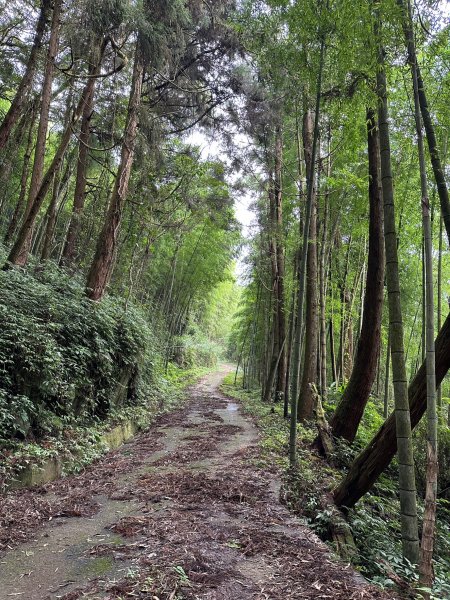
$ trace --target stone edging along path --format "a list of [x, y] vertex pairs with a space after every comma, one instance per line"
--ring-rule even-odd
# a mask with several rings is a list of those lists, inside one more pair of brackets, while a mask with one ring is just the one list
[[[30, 464], [5, 483], [6, 488], [10, 490], [15, 490], [42, 485], [55, 481], [63, 475], [64, 471], [70, 471], [70, 467], [74, 464], [74, 459], [57, 456], [43, 460], [40, 464]], [[134, 421], [128, 420], [103, 433], [100, 438], [99, 444], [104, 445], [107, 451], [115, 450], [136, 435], [140, 428]]]

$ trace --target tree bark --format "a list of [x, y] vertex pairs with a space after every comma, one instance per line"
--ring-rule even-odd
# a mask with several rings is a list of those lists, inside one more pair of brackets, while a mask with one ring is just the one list
[[268, 195], [269, 199], [268, 224], [268, 248], [271, 264], [271, 293], [270, 297], [271, 307], [271, 326], [268, 330], [268, 337], [266, 340], [266, 345], [269, 350], [268, 357], [269, 357], [266, 381], [262, 389], [262, 401], [268, 403], [271, 401], [273, 389], [276, 377], [279, 351], [279, 334], [278, 281], [279, 275], [278, 271], [277, 248], [276, 219], [276, 187], [275, 176], [271, 174], [269, 180], [269, 191]]
[[53, 12], [50, 37], [41, 96], [41, 104], [39, 121], [36, 142], [34, 160], [27, 205], [25, 213], [26, 218], [34, 202], [42, 181], [48, 128], [55, 60], [58, 51], [60, 28], [60, 19], [62, 7], [62, 0], [55, 0], [53, 8]]
[[433, 124], [429, 109], [425, 87], [418, 62], [414, 36], [412, 19], [409, 13], [408, 6], [403, 0], [397, 0], [398, 5], [400, 6], [403, 12], [403, 28], [408, 54], [408, 63], [415, 66], [417, 80], [418, 94], [418, 100], [425, 130], [432, 168], [440, 201], [441, 212], [445, 227], [449, 244], [450, 244], [450, 204], [449, 195], [441, 160]]
[[344, 382], [348, 374], [348, 359], [346, 360], [348, 353], [347, 338], [346, 334], [348, 330], [348, 324], [351, 328], [351, 311], [345, 308], [350, 307], [351, 301], [351, 296], [350, 292], [347, 288], [347, 280], [349, 272], [350, 255], [352, 244], [352, 235], [350, 234], [348, 242], [343, 277], [339, 284], [340, 296], [340, 317], [339, 340], [339, 347], [337, 359], [337, 379]]
[[[302, 376], [298, 406], [298, 421], [304, 421], [312, 418], [314, 407], [314, 394], [311, 386], [317, 383], [318, 324], [317, 279], [317, 219], [316, 194], [314, 189], [311, 196], [311, 214], [308, 243], [306, 250], [308, 254], [307, 261], [305, 319], [305, 347]], [[309, 111], [305, 114], [303, 128], [303, 137], [306, 171], [312, 173], [312, 150], [314, 131], [313, 114]], [[315, 186], [313, 181], [311, 185]]]
[[[336, 489], [334, 493], [335, 503], [341, 507], [351, 508], [363, 495], [369, 491], [380, 475], [389, 465], [397, 452], [397, 445], [395, 415], [391, 414], [375, 436], [367, 446], [359, 455], [352, 464], [346, 477]], [[408, 390], [409, 405], [411, 418], [411, 426], [414, 430], [427, 409], [426, 375], [426, 364], [423, 363], [410, 384]], [[449, 314], [435, 340], [436, 366], [436, 386], [440, 385], [450, 368], [450, 314]]]
[[388, 332], [388, 337], [386, 351], [385, 371], [384, 392], [383, 415], [386, 420], [389, 415], [389, 408], [390, 386], [390, 375], [391, 353], [391, 349], [390, 332]]
[[332, 372], [332, 382], [338, 384], [335, 353], [334, 334], [333, 318], [330, 318], [329, 323], [329, 336], [330, 352], [330, 356]]
[[100, 73], [103, 55], [106, 45], [104, 41], [99, 47], [99, 52], [94, 51], [91, 65], [89, 69], [89, 77], [84, 94], [79, 137], [79, 147], [77, 164], [76, 179], [73, 203], [72, 214], [69, 223], [61, 261], [63, 265], [68, 266], [72, 264], [75, 258], [76, 252], [76, 245], [80, 224], [81, 215], [84, 209], [86, 190], [88, 164], [89, 160], [89, 153], [90, 123], [94, 107], [94, 97], [97, 77]]
[[298, 393], [300, 382], [301, 361], [303, 350], [303, 312], [299, 321], [298, 300], [300, 280], [302, 276], [301, 271], [303, 252], [302, 244], [304, 241], [304, 224], [307, 195], [306, 177], [304, 165], [302, 143], [302, 137], [298, 107], [296, 102], [295, 112], [296, 134], [296, 152], [297, 174], [298, 200], [299, 220], [298, 219], [299, 233], [299, 240], [296, 252], [296, 259], [297, 263], [294, 276], [296, 280], [293, 287], [295, 311], [293, 318], [293, 324], [294, 328], [292, 341], [291, 364], [291, 391], [291, 405], [294, 397], [298, 398]]
[[276, 131], [275, 154], [275, 203], [276, 225], [276, 249], [277, 271], [277, 292], [276, 296], [277, 308], [278, 332], [278, 344], [279, 352], [277, 372], [277, 379], [275, 387], [275, 400], [279, 402], [283, 401], [286, 384], [287, 354], [286, 343], [286, 337], [287, 333], [286, 328], [285, 291], [284, 281], [285, 273], [285, 262], [282, 207], [282, 171], [283, 143], [281, 127], [279, 125]]
[[40, 207], [45, 197], [40, 198], [43, 185], [46, 193], [53, 177], [52, 175], [47, 182], [43, 176], [44, 162], [52, 87], [54, 67], [54, 63], [58, 50], [62, 0], [54, 0], [52, 23], [41, 97], [40, 117], [36, 141], [34, 160], [27, 205], [25, 210], [24, 221], [16, 241], [8, 257], [7, 263], [17, 266], [22, 266], [26, 264], [31, 243], [33, 226]]
[[56, 222], [56, 212], [57, 202], [59, 197], [61, 181], [60, 176], [60, 167], [54, 175], [54, 180], [51, 200], [46, 214], [45, 223], [45, 228], [41, 258], [42, 261], [49, 259], [51, 254], [51, 247], [53, 239], [53, 235]]
[[[327, 356], [326, 339], [327, 335], [326, 330], [326, 307], [327, 285], [326, 260], [326, 252], [328, 240], [329, 200], [328, 190], [325, 195], [324, 210], [324, 214], [322, 222], [322, 230], [320, 251], [319, 258], [319, 327], [320, 333], [319, 337], [320, 341], [319, 349], [320, 363], [320, 393], [322, 402], [327, 401], [327, 392], [328, 388], [327, 381]], [[328, 129], [327, 152], [328, 152], [327, 171], [327, 177], [331, 176], [331, 136], [330, 129]]]
[[78, 103], [68, 124], [62, 134], [60, 142], [55, 154], [45, 174], [30, 206], [20, 230], [15, 243], [11, 250], [4, 268], [8, 268], [9, 265], [22, 266], [26, 264], [31, 244], [33, 229], [38, 215], [47, 194], [53, 181], [55, 173], [58, 171], [71, 139], [73, 128], [79, 120], [84, 104], [84, 100], [86, 88], [89, 84], [89, 81], [85, 87]]
[[[421, 187], [421, 204], [424, 257], [423, 266], [425, 277], [424, 288], [425, 320], [424, 324], [425, 330], [424, 348], [426, 353], [427, 425], [427, 466], [425, 506], [419, 565], [420, 581], [423, 586], [431, 587], [434, 579], [432, 566], [436, 512], [438, 473], [437, 442], [438, 428], [438, 420], [436, 402], [435, 352], [434, 343], [434, 301], [433, 278], [433, 248], [432, 233], [424, 148], [419, 98], [418, 71], [417, 61], [410, 63], [413, 81], [414, 101], [414, 109], [418, 147], [419, 167]], [[408, 0], [408, 54], [411, 61], [415, 59], [415, 47], [412, 20], [411, 6]]]
[[[320, 345], [321, 367], [320, 384], [321, 382], [321, 398], [324, 403], [327, 399], [328, 391], [327, 368], [327, 330], [326, 309], [328, 293], [329, 275], [329, 270], [333, 246], [333, 241], [335, 237], [340, 216], [336, 216], [331, 230], [329, 232], [329, 225], [331, 213], [330, 200], [330, 193], [327, 188], [325, 195], [325, 204], [323, 224], [322, 244], [320, 258], [319, 276], [320, 296]], [[328, 140], [327, 149], [328, 153], [327, 168], [327, 177], [331, 177], [331, 129], [329, 125], [328, 132]], [[331, 369], [334, 377], [333, 365]]]
[[[41, 260], [46, 260], [52, 257], [52, 248], [58, 215], [62, 203], [64, 202], [64, 197], [67, 191], [67, 187], [72, 173], [71, 163], [72, 156], [69, 156], [66, 161], [66, 165], [64, 173], [61, 176], [62, 165], [59, 166], [54, 175], [54, 179], [51, 200], [47, 210], [46, 217], [45, 230], [43, 238], [43, 245], [41, 255]], [[60, 203], [61, 195], [63, 199]]]
[[5, 147], [10, 135], [12, 129], [19, 118], [24, 106], [28, 94], [31, 88], [36, 70], [38, 56], [41, 48], [46, 27], [46, 23], [52, 4], [51, 0], [42, 0], [33, 43], [27, 63], [25, 72], [21, 80], [15, 95], [0, 127], [0, 150]]
[[289, 316], [289, 322], [287, 342], [286, 373], [283, 414], [287, 420], [289, 413], [290, 389], [292, 365], [292, 354], [294, 341], [295, 323], [296, 293], [296, 282], [298, 275], [297, 253], [295, 253], [293, 269], [293, 282]]
[[[442, 262], [443, 222], [442, 215], [440, 215], [439, 222], [439, 231], [438, 254], [438, 261], [437, 284], [437, 328], [438, 332], [441, 328], [442, 322]], [[443, 387], [439, 386], [437, 392], [437, 403], [440, 411], [442, 411], [442, 388]]]
[[417, 564], [419, 559], [419, 545], [415, 478], [410, 417], [408, 401], [408, 390], [405, 363], [403, 322], [401, 301], [393, 183], [391, 167], [391, 159], [387, 89], [384, 59], [384, 49], [381, 44], [381, 22], [377, 10], [375, 30], [375, 36], [377, 43], [378, 59], [376, 79], [379, 102], [378, 109], [382, 186], [384, 207], [386, 267], [389, 313], [389, 326], [391, 338], [392, 371], [393, 377], [399, 470], [399, 486], [403, 555], [413, 564]]
[[113, 271], [117, 249], [118, 237], [124, 207], [127, 195], [133, 160], [138, 127], [138, 115], [141, 102], [144, 67], [139, 38], [136, 47], [131, 88], [128, 107], [128, 111], [120, 162], [109, 204], [105, 222], [97, 243], [96, 251], [88, 275], [86, 285], [86, 293], [91, 300], [99, 301], [103, 296]]
[[354, 440], [375, 379], [380, 347], [381, 322], [383, 301], [384, 275], [384, 262], [383, 219], [382, 196], [379, 172], [379, 145], [374, 112], [370, 108], [367, 113], [369, 172], [369, 202], [370, 206], [369, 229], [369, 241], [368, 262], [362, 326], [352, 373], [341, 400], [333, 416], [330, 424], [334, 436], [344, 438], [350, 442]]
[[21, 176], [19, 197], [5, 236], [5, 244], [9, 244], [14, 237], [24, 209], [30, 166], [30, 162], [32, 153], [34, 136], [33, 136], [36, 118], [37, 106], [37, 100], [33, 106], [25, 151], [23, 159]]
[[22, 164], [23, 159], [20, 157], [18, 152], [22, 145], [24, 138], [28, 138], [27, 131], [29, 134], [30, 116], [33, 120], [33, 112], [35, 112], [36, 102], [28, 102], [26, 108], [23, 112], [20, 120], [14, 130], [14, 134], [10, 136], [7, 145], [1, 153], [0, 164], [0, 189], [2, 189], [2, 194], [0, 198], [0, 215], [2, 215], [5, 207], [10, 198], [9, 187], [13, 180], [10, 174], [17, 171], [17, 166]]
[[[294, 345], [294, 365], [297, 365], [299, 361], [301, 340], [301, 327], [303, 316], [303, 306], [308, 252], [307, 249], [309, 237], [310, 224], [313, 205], [315, 170], [315, 164], [319, 133], [319, 121], [323, 71], [325, 52], [325, 40], [322, 36], [320, 50], [320, 54], [319, 69], [317, 81], [314, 128], [311, 161], [311, 168], [307, 173], [307, 188], [306, 209], [303, 233], [303, 244], [300, 268], [297, 309], [297, 324], [296, 337]], [[289, 461], [291, 467], [295, 467], [297, 463], [297, 414], [298, 372], [294, 370], [292, 399], [291, 404], [290, 434], [289, 443]]]

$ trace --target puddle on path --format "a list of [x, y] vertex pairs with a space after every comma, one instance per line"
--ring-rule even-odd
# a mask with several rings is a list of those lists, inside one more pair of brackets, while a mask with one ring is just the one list
[[[35, 533], [33, 540], [23, 544], [0, 557], [0, 600], [15, 598], [27, 600], [51, 600], [59, 598], [91, 580], [104, 578], [110, 580], [123, 577], [129, 567], [126, 561], [114, 561], [110, 556], [95, 556], [89, 552], [99, 544], [120, 545], [126, 540], [108, 528], [124, 517], [142, 515], [142, 504], [133, 500], [113, 500], [104, 495], [91, 498], [100, 506], [98, 512], [91, 517], [55, 518]], [[171, 466], [152, 466], [154, 462], [159, 462], [190, 441], [182, 439], [193, 433], [193, 429], [167, 424], [157, 428], [163, 435], [161, 442], [164, 448], [151, 453], [142, 464], [131, 472], [118, 478], [121, 482], [130, 485], [142, 475], [151, 471], [170, 472]], [[238, 406], [231, 402], [227, 408], [216, 410], [223, 422], [229, 424], [248, 424], [237, 412]], [[225, 444], [220, 444], [221, 452], [232, 452], [257, 436], [253, 430], [250, 434], [232, 436]], [[200, 426], [194, 429], [196, 435], [208, 436], [208, 430], [201, 432], [201, 426], [210, 425], [202, 411], [196, 408], [187, 414], [187, 423]], [[195, 389], [195, 397], [210, 394], [228, 370], [223, 370], [214, 376], [212, 383], [202, 382]], [[206, 459], [190, 464], [193, 470], [214, 469], [214, 460]], [[132, 445], [128, 442], [123, 452], [127, 455], [133, 452]]]
[[[277, 600], [287, 598], [337, 598], [341, 600], [360, 597], [346, 594], [353, 584], [361, 591], [361, 584], [354, 584], [352, 574], [332, 560], [325, 545], [278, 501], [280, 479], [272, 473], [256, 472], [243, 457], [258, 440], [256, 426], [240, 412], [238, 404], [228, 400], [217, 391], [228, 367], [206, 378], [191, 390], [192, 404], [190, 409], [178, 411], [150, 429], [148, 434], [160, 434], [158, 451], [149, 450], [143, 461], [114, 479], [119, 491], [115, 501], [105, 495], [93, 497], [100, 507], [94, 516], [55, 519], [35, 532], [33, 540], [21, 545], [0, 557], [0, 599], [55, 600], [78, 588], [85, 590], [75, 597], [96, 600], [113, 597], [134, 597], [135, 593], [112, 595], [101, 590], [113, 582], [139, 571], [141, 564], [151, 567], [153, 559], [158, 569], [151, 574], [157, 579], [161, 575], [164, 585], [173, 578], [174, 565], [185, 565], [190, 576], [206, 576], [197, 583], [195, 598], [203, 600]], [[328, 572], [327, 595], [317, 595], [317, 567]], [[144, 524], [125, 539], [109, 528], [121, 520], [117, 529], [126, 535], [126, 521]], [[91, 552], [96, 545], [115, 547], [122, 545], [132, 551], [127, 555], [124, 549], [98, 554]], [[295, 587], [299, 595], [291, 595], [293, 578], [288, 571], [293, 565], [295, 570]], [[133, 459], [136, 449], [132, 441], [123, 450]], [[170, 591], [161, 595], [159, 587], [157, 598], [176, 598]], [[90, 590], [88, 586], [96, 581], [105, 582]], [[334, 590], [340, 588], [339, 595], [329, 595], [330, 590]], [[365, 598], [382, 598], [368, 593]], [[126, 560], [115, 560], [120, 553]], [[273, 547], [279, 553], [272, 556]]]
[[5, 600], [16, 597], [31, 600], [57, 598], [77, 587], [80, 582], [99, 577], [123, 577], [127, 565], [114, 562], [110, 557], [90, 556], [90, 549], [98, 544], [106, 544], [117, 545], [123, 543], [123, 538], [107, 529], [108, 526], [125, 516], [137, 513], [140, 508], [133, 502], [118, 502], [102, 496], [94, 498], [101, 507], [93, 517], [69, 518], [55, 518], [43, 529], [38, 532], [35, 540], [21, 545], [0, 559], [0, 599]]

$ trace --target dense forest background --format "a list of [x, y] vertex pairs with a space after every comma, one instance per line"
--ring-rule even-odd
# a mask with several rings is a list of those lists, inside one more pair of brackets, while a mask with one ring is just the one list
[[[450, 201], [448, 192], [450, 111], [450, 54], [448, 8], [443, 2], [313, 0], [250, 2], [183, 0], [11, 0], [0, 2], [0, 260], [3, 268], [0, 274], [0, 439], [4, 482], [26, 457], [60, 449], [62, 439], [79, 445], [87, 429], [127, 417], [140, 418], [166, 403], [182, 374], [197, 367], [211, 367], [224, 357], [237, 363], [235, 383], [245, 394], [280, 417], [284, 458], [290, 457], [287, 484], [292, 497], [312, 484], [301, 477], [304, 445], [312, 445], [327, 465], [321, 476], [334, 505], [345, 512], [359, 541], [367, 576], [387, 586], [399, 576], [420, 579], [423, 594], [448, 597], [450, 569], [450, 390], [446, 376], [450, 361], [449, 280]], [[335, 514], [318, 501], [308, 517], [332, 538]], [[249, 204], [255, 218], [244, 239], [234, 203]], [[369, 532], [377, 531], [376, 547], [369, 550]], [[389, 550], [392, 531], [399, 544]], [[390, 568], [378, 565], [384, 555]]]
[[[4, 372], [1, 401], [2, 437], [40, 435], [63, 419], [81, 416], [104, 418], [116, 404], [145, 401], [158, 376], [164, 379], [174, 358], [181, 367], [215, 364], [225, 340], [235, 303], [233, 266], [240, 243], [240, 227], [233, 214], [233, 202], [223, 162], [202, 159], [200, 150], [181, 137], [209, 114], [225, 93], [212, 71], [227, 63], [233, 51], [232, 33], [221, 23], [222, 8], [207, 9], [178, 2], [133, 4], [119, 1], [106, 2], [6, 3], [2, 6], [2, 56], [1, 197], [2, 264], [2, 329], [1, 353]], [[97, 306], [90, 302], [102, 300], [108, 287], [109, 295]]]

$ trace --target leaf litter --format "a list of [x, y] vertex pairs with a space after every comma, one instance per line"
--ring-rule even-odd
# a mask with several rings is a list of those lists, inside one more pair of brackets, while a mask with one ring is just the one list
[[[258, 433], [253, 424], [238, 411], [227, 411], [228, 400], [217, 391], [218, 375], [208, 378], [192, 389], [190, 402], [182, 409], [160, 418], [145, 432], [141, 433], [130, 443], [100, 459], [80, 474], [34, 489], [9, 493], [3, 499], [0, 520], [0, 550], [5, 550], [29, 538], [49, 520], [62, 515], [69, 518], [88, 515], [95, 519], [97, 495], [103, 494], [114, 500], [139, 502], [139, 512], [125, 516], [110, 524], [109, 529], [120, 537], [123, 542], [116, 544], [97, 543], [87, 551], [92, 556], [110, 557], [114, 562], [128, 564], [126, 576], [112, 580], [103, 576], [79, 583], [78, 588], [55, 596], [66, 600], [89, 599], [214, 600], [261, 600], [318, 599], [353, 600], [399, 598], [394, 592], [385, 592], [368, 584], [348, 566], [332, 556], [328, 547], [281, 504], [274, 490], [279, 488], [279, 473], [256, 466], [254, 460], [258, 455]], [[172, 451], [164, 452], [165, 436], [175, 436]]]

